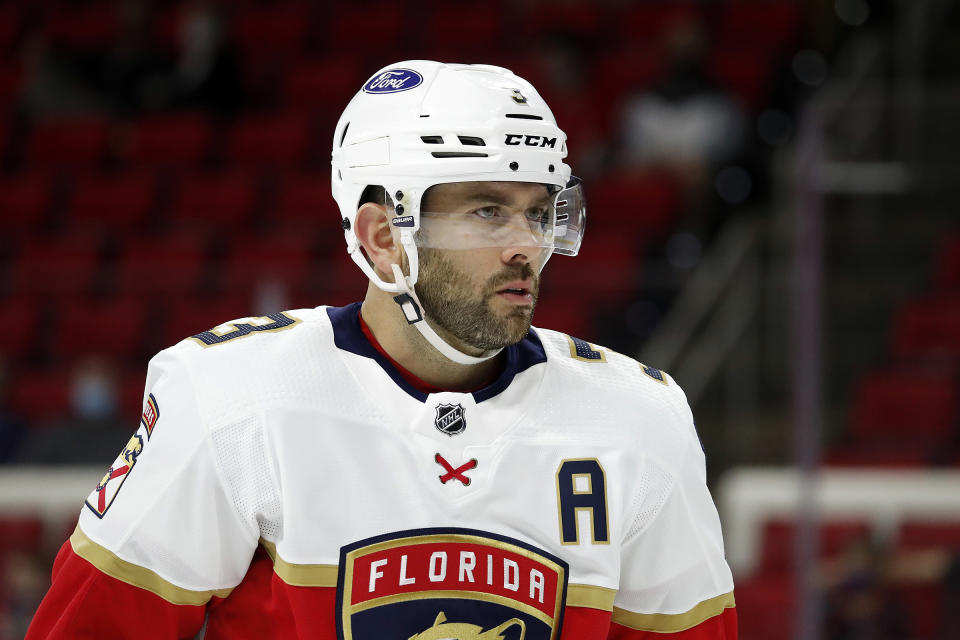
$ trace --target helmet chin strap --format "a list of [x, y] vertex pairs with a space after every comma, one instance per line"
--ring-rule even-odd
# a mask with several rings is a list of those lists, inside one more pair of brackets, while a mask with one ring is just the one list
[[456, 349], [441, 338], [426, 321], [422, 311], [423, 306], [416, 294], [414, 288], [401, 270], [399, 264], [393, 264], [392, 269], [399, 294], [392, 299], [400, 306], [408, 323], [414, 325], [429, 343], [447, 358], [457, 363], [467, 365], [478, 364], [488, 360], [501, 352], [502, 348], [484, 352], [481, 356], [471, 356]]

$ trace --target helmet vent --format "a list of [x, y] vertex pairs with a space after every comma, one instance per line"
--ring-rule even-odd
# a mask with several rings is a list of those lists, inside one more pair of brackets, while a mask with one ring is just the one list
[[442, 136], [436, 135], [431, 136], [420, 136], [423, 143], [430, 144], [443, 144], [443, 140]]
[[544, 120], [541, 116], [530, 114], [505, 114], [505, 117], [510, 118], [520, 119], [537, 120]]
[[471, 158], [488, 157], [488, 153], [468, 152], [432, 152], [432, 156], [435, 158]]
[[459, 141], [462, 145], [477, 146], [485, 146], [485, 142], [482, 138], [471, 136], [458, 136]]
[[344, 141], [351, 122], [347, 122], [345, 125], [340, 137], [339, 146], [342, 147]]

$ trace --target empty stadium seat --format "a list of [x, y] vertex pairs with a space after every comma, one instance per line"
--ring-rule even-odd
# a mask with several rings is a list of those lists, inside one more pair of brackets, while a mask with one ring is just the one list
[[118, 291], [131, 294], [136, 293], [146, 296], [151, 296], [158, 293], [183, 295], [194, 293], [201, 284], [206, 271], [208, 242], [204, 233], [193, 231], [188, 233], [146, 234], [130, 237], [123, 245], [117, 262], [116, 285]]
[[591, 235], [590, 241], [582, 246], [580, 254], [573, 259], [563, 256], [553, 256], [544, 270], [542, 284], [544, 300], [561, 294], [575, 300], [589, 299], [595, 302], [624, 300], [634, 296], [640, 283], [642, 263], [638, 258], [642, 255], [642, 244], [636, 242], [624, 233], [605, 230], [595, 230]]
[[[298, 60], [288, 66], [285, 81], [285, 94], [288, 105], [297, 109], [306, 108], [331, 111], [340, 113], [352, 97], [360, 88], [368, 73], [376, 69], [363, 70], [353, 56], [332, 56], [322, 58]], [[375, 34], [374, 40], [381, 34]]]
[[62, 368], [51, 370], [21, 370], [11, 382], [10, 403], [14, 410], [21, 415], [33, 426], [41, 425], [47, 421], [67, 415], [70, 409], [70, 381], [68, 372]]
[[43, 520], [39, 516], [33, 515], [17, 515], [5, 513], [0, 516], [0, 557], [12, 551], [22, 551], [30, 553], [35, 553], [39, 551], [44, 540], [43, 534], [44, 528]]
[[55, 343], [56, 353], [61, 357], [74, 358], [90, 355], [108, 355], [119, 359], [132, 358], [140, 353], [146, 325], [147, 315], [141, 299], [132, 297], [121, 297], [100, 301], [79, 299], [63, 302], [57, 308], [57, 323]]
[[253, 115], [240, 118], [233, 126], [227, 142], [226, 161], [232, 164], [265, 168], [272, 167], [288, 169], [305, 164], [308, 157], [315, 148], [314, 132], [310, 118], [302, 113], [281, 113], [265, 115]]
[[[797, 532], [797, 524], [795, 520], [769, 520], [764, 526], [761, 560], [757, 574], [766, 575], [791, 572], [794, 565], [794, 548]], [[819, 558], [825, 558], [840, 555], [851, 543], [868, 539], [871, 529], [867, 522], [858, 520], [844, 521], [830, 520], [819, 524], [818, 532]]]
[[215, 228], [221, 233], [231, 234], [242, 228], [250, 220], [257, 193], [257, 186], [254, 176], [242, 171], [224, 171], [219, 172], [187, 174], [180, 182], [173, 207], [172, 218], [177, 223]]
[[0, 300], [0, 318], [3, 318], [3, 330], [0, 334], [0, 355], [15, 359], [24, 358], [30, 354], [36, 345], [36, 341], [38, 337], [41, 319], [40, 305], [33, 296], [8, 296]]
[[578, 297], [571, 295], [565, 295], [560, 291], [546, 293], [537, 301], [533, 323], [535, 325], [563, 332], [573, 337], [585, 338], [593, 335], [591, 311], [589, 306], [583, 304]]
[[301, 53], [305, 46], [311, 24], [310, 17], [310, 5], [305, 3], [270, 4], [246, 7], [240, 11], [236, 11], [230, 20], [229, 31], [233, 44], [241, 50], [262, 55], [266, 50], [272, 55], [281, 55], [292, 58]]
[[95, 50], [104, 50], [112, 44], [118, 32], [118, 8], [109, 4], [91, 3], [83, 7], [72, 7], [67, 4], [58, 4], [48, 9], [44, 32], [54, 43], [69, 50], [87, 52]]
[[82, 174], [75, 179], [73, 192], [67, 210], [67, 217], [73, 228], [102, 228], [114, 231], [128, 231], [142, 226], [154, 204], [155, 196], [155, 180], [152, 174], [145, 172], [121, 172], [117, 173]]
[[77, 233], [64, 238], [35, 238], [24, 244], [15, 254], [10, 269], [10, 284], [13, 291], [21, 293], [83, 293], [91, 286], [98, 269], [100, 240], [97, 236]]
[[16, 174], [0, 177], [0, 210], [5, 215], [0, 215], [0, 234], [10, 237], [16, 234], [27, 234], [37, 231], [43, 224], [50, 210], [54, 192], [54, 182], [48, 173], [40, 171], [38, 172], [20, 172]]
[[949, 377], [920, 377], [907, 367], [903, 370], [883, 371], [870, 374], [861, 379], [855, 393], [850, 419], [850, 430], [855, 439], [865, 442], [875, 441], [879, 438], [898, 441], [934, 444], [950, 438], [956, 428], [958, 391], [956, 381]]
[[423, 37], [433, 47], [459, 50], [463, 56], [471, 53], [482, 55], [501, 41], [501, 28], [504, 24], [503, 15], [487, 3], [480, 5], [451, 3], [438, 5], [434, 10], [430, 11], [423, 26]]
[[275, 199], [269, 207], [267, 214], [271, 225], [277, 228], [310, 232], [320, 229], [325, 229], [338, 240], [342, 234], [336, 233], [337, 223], [337, 214], [333, 210], [336, 206], [332, 196], [329, 174], [319, 173], [285, 174], [279, 186]]
[[900, 357], [923, 356], [947, 356], [960, 361], [960, 295], [944, 295], [912, 301], [902, 306], [898, 312], [894, 327], [893, 352]]
[[208, 116], [202, 113], [173, 113], [168, 114], [145, 116], [138, 119], [129, 128], [124, 149], [120, 153], [122, 159], [137, 166], [167, 168], [189, 168], [199, 166], [205, 159], [213, 139], [213, 127]]
[[35, 125], [30, 132], [26, 150], [26, 160], [29, 166], [40, 168], [47, 167], [89, 169], [98, 167], [104, 159], [109, 129], [109, 125], [106, 120], [90, 117], [77, 117], [40, 123]]
[[612, 173], [597, 179], [587, 186], [588, 207], [590, 212], [591, 234], [598, 227], [608, 230], [617, 230], [625, 236], [641, 235], [647, 238], [654, 238], [663, 233], [671, 226], [679, 208], [681, 195], [675, 179], [666, 171], [654, 171]]
[[906, 521], [901, 523], [896, 540], [897, 548], [906, 549], [923, 549], [936, 548], [960, 550], [960, 517], [941, 521]]
[[797, 4], [791, 0], [766, 0], [757, 2], [728, 2], [722, 3], [723, 14], [721, 18], [718, 38], [721, 48], [726, 44], [735, 44], [747, 42], [760, 46], [767, 52], [775, 53], [784, 51], [796, 42], [801, 24]]
[[648, 50], [661, 38], [665, 30], [675, 24], [701, 19], [701, 9], [698, 3], [687, 0], [675, 0], [668, 2], [636, 3], [629, 7], [617, 18], [617, 25], [624, 40], [628, 40], [641, 45]]
[[741, 105], [749, 109], [757, 109], [763, 106], [770, 88], [771, 62], [762, 51], [752, 47], [720, 48], [710, 56], [710, 73], [716, 82], [727, 89], [739, 99]]
[[960, 233], [946, 239], [941, 246], [936, 259], [936, 268], [935, 281], [940, 290], [960, 292]]
[[281, 233], [266, 237], [258, 236], [238, 239], [232, 244], [227, 257], [223, 276], [222, 289], [230, 291], [254, 291], [259, 286], [274, 283], [280, 284], [289, 290], [302, 290], [306, 285], [313, 263], [311, 252], [310, 237], [297, 233]]
[[373, 59], [381, 60], [364, 70], [364, 74], [371, 73], [390, 60], [403, 59], [396, 52], [402, 51], [401, 44], [409, 35], [408, 22], [412, 13], [400, 1], [384, 1], [359, 4], [339, 4], [330, 19], [329, 32], [331, 49], [335, 51], [351, 50], [360, 53], [356, 48], [357, 35], [362, 33], [375, 34], [375, 37], [366, 38], [362, 50]]

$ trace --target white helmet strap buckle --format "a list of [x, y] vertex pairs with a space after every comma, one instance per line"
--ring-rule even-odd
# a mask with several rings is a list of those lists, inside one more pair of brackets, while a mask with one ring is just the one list
[[469, 365], [482, 363], [499, 354], [503, 349], [488, 350], [479, 356], [472, 356], [462, 352], [452, 346], [440, 337], [426, 321], [422, 310], [423, 306], [406, 276], [403, 275], [399, 265], [393, 263], [392, 267], [397, 287], [401, 294], [392, 298], [400, 306], [408, 323], [416, 327], [424, 338], [445, 357], [460, 364]]

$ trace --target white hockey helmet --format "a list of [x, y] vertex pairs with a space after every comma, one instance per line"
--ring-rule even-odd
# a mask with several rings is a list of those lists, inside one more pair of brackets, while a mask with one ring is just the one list
[[[497, 352], [476, 359], [455, 350], [437, 337], [423, 320], [414, 287], [419, 268], [415, 236], [420, 227], [420, 203], [425, 191], [435, 184], [476, 181], [512, 181], [544, 184], [557, 194], [554, 202], [557, 212], [549, 223], [556, 226], [548, 252], [577, 255], [586, 215], [579, 180], [571, 177], [571, 168], [562, 161], [567, 156], [566, 137], [543, 99], [531, 84], [501, 66], [450, 64], [415, 59], [390, 65], [376, 72], [347, 105], [335, 129], [332, 154], [332, 193], [340, 209], [348, 253], [373, 283], [384, 291], [395, 293], [408, 321], [416, 324], [432, 344], [450, 358], [466, 364], [484, 360]], [[404, 275], [398, 264], [393, 267], [395, 282], [386, 282], [376, 274], [361, 250], [353, 228], [363, 190], [372, 185], [383, 186], [394, 207], [394, 225], [409, 261], [409, 274]]]

